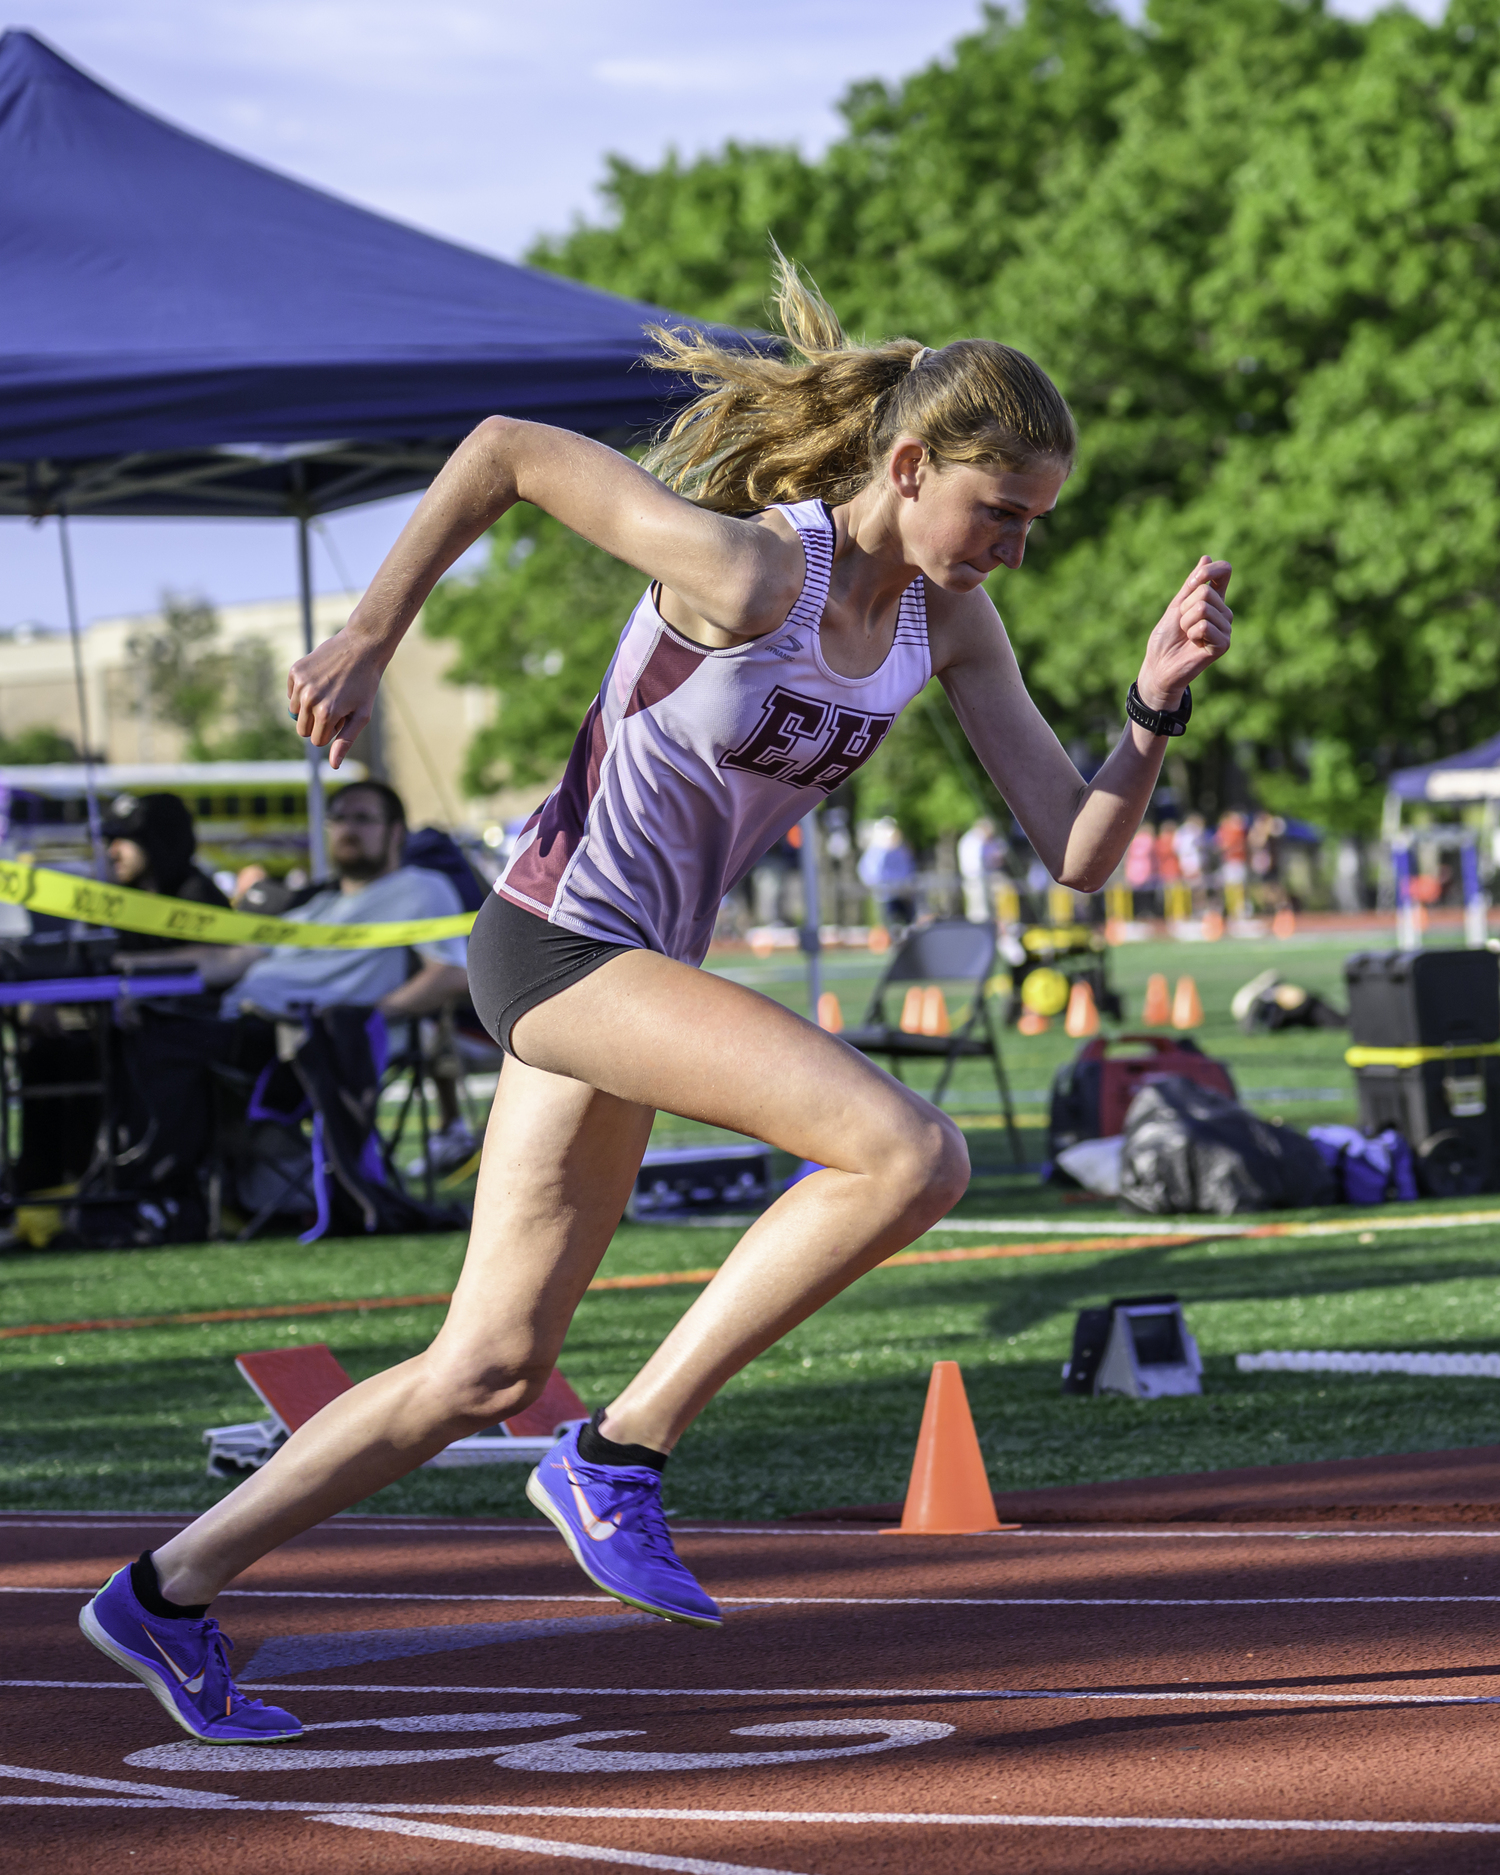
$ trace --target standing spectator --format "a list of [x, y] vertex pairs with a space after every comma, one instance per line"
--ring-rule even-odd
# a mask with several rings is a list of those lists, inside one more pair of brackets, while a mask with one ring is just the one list
[[1220, 878], [1226, 915], [1232, 919], [1244, 917], [1246, 906], [1247, 856], [1248, 850], [1246, 821], [1243, 814], [1232, 811], [1221, 816], [1218, 826], [1217, 836], [1221, 859]]
[[874, 823], [858, 867], [859, 878], [875, 897], [879, 922], [888, 926], [908, 926], [915, 916], [915, 901], [911, 886], [917, 872], [915, 860], [895, 820], [884, 816]]
[[1148, 823], [1144, 823], [1132, 838], [1123, 861], [1125, 882], [1134, 895], [1149, 891], [1155, 879], [1155, 829]]
[[1207, 840], [1206, 823], [1201, 815], [1194, 813], [1188, 815], [1177, 830], [1174, 841], [1174, 846], [1183, 882], [1193, 891], [1202, 885], [1204, 874], [1204, 850]]
[[965, 917], [969, 922], [988, 923], [994, 919], [993, 884], [1006, 856], [1006, 843], [999, 837], [992, 821], [987, 817], [980, 817], [960, 838], [957, 845], [957, 859], [963, 890]]

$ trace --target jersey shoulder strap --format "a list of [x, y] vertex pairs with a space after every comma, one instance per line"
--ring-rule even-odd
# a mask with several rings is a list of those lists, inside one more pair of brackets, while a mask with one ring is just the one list
[[826, 504], [818, 499], [788, 504], [773, 504], [796, 528], [804, 550], [805, 574], [802, 590], [785, 623], [792, 627], [798, 626], [816, 632], [828, 601], [834, 540], [834, 524]]

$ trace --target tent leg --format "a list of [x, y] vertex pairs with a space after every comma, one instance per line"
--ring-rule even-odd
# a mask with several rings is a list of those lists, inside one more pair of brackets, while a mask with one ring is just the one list
[[[314, 881], [327, 878], [328, 866], [326, 848], [323, 779], [325, 757], [309, 740], [306, 744], [308, 776], [309, 875]], [[310, 654], [314, 648], [310, 553], [309, 519], [304, 513], [296, 516], [300, 605], [304, 654]]]
[[90, 839], [96, 876], [103, 881], [109, 877], [109, 868], [103, 840], [102, 823], [96, 784], [91, 733], [71, 546], [66, 513], [60, 505], [57, 512], [61, 559], [69, 630], [73, 657], [77, 706], [79, 719]]

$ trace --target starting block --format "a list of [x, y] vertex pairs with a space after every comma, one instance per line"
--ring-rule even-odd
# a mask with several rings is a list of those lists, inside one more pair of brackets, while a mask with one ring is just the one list
[[[208, 1447], [207, 1474], [222, 1479], [258, 1469], [266, 1463], [287, 1437], [355, 1383], [325, 1343], [245, 1354], [235, 1359], [240, 1373], [268, 1410], [268, 1418], [205, 1430], [202, 1436]], [[430, 1468], [505, 1462], [537, 1462], [571, 1427], [587, 1422], [588, 1410], [560, 1370], [554, 1369], [537, 1401], [502, 1423], [459, 1439], [424, 1463]]]

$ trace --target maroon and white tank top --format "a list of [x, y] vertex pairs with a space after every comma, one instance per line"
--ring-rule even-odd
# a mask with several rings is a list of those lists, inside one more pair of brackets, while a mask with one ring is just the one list
[[626, 624], [597, 699], [584, 719], [559, 787], [530, 818], [495, 889], [508, 899], [564, 928], [605, 941], [637, 945], [698, 965], [708, 950], [720, 902], [782, 835], [874, 753], [900, 712], [931, 678], [924, 583], [920, 575], [902, 596], [892, 647], [878, 670], [863, 678], [842, 677], [824, 663], [818, 638], [830, 580], [835, 526], [825, 503], [809, 501], [779, 506], [802, 540], [806, 569], [802, 592], [780, 629], [731, 648], [709, 649], [682, 636], [663, 620], [649, 590]]

